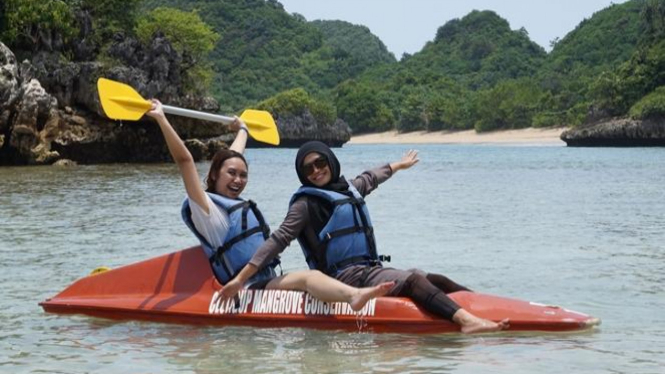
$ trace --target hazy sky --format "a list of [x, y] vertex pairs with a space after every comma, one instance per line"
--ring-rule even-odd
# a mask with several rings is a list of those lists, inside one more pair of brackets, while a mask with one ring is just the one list
[[437, 29], [451, 19], [463, 17], [473, 10], [492, 10], [509, 22], [511, 29], [515, 30], [525, 27], [531, 39], [549, 51], [550, 41], [556, 38], [562, 38], [576, 27], [583, 19], [591, 17], [595, 12], [605, 8], [613, 3], [622, 3], [627, 0], [434, 0], [279, 0], [287, 12], [301, 14], [309, 21], [320, 19], [329, 20], [341, 20], [356, 24], [367, 26], [373, 34], [379, 37], [396, 58], [400, 59], [404, 52], [412, 54], [421, 50], [425, 43], [434, 39]]

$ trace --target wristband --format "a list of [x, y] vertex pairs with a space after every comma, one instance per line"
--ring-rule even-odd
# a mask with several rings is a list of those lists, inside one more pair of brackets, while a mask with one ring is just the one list
[[241, 128], [237, 131], [244, 130], [248, 135], [249, 133], [249, 132], [247, 128], [245, 127], [239, 127]]

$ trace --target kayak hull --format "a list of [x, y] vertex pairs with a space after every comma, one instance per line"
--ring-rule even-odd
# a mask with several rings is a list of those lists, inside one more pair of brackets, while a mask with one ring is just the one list
[[[296, 327], [358, 331], [407, 333], [454, 333], [460, 331], [459, 326], [432, 314], [417, 306], [409, 298], [395, 297], [382, 297], [372, 300], [359, 312], [352, 311], [347, 303], [324, 303], [303, 292], [280, 290], [243, 290], [236, 301], [222, 301], [218, 295], [222, 287], [215, 278], [203, 251], [199, 246], [187, 249], [79, 279], [60, 293], [40, 303], [46, 312], [65, 314], [80, 314], [122, 320], [141, 320], [190, 324], [219, 325], [238, 325], [262, 327]], [[585, 314], [554, 306], [550, 306], [514, 299], [472, 292], [457, 292], [448, 295], [462, 307], [480, 317], [495, 321], [510, 318], [510, 331], [573, 331], [586, 330], [600, 323], [598, 319]]]

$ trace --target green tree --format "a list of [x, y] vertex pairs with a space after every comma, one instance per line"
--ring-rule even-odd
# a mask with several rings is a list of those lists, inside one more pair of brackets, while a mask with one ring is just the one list
[[115, 33], [119, 32], [123, 32], [130, 35], [133, 34], [138, 12], [138, 7], [142, 0], [69, 0], [80, 4], [80, 8], [84, 11], [88, 12], [93, 18], [93, 37], [98, 44], [101, 45], [110, 40]]
[[63, 43], [68, 41], [77, 34], [78, 30], [72, 9], [68, 3], [62, 0], [5, 0], [3, 6], [5, 11], [3, 25], [4, 30], [1, 35], [3, 41], [13, 48], [35, 51], [40, 50], [54, 50], [53, 40], [60, 38]]
[[171, 43], [176, 50], [182, 55], [187, 55], [191, 60], [192, 66], [202, 62], [213, 49], [220, 36], [207, 24], [202, 20], [196, 11], [186, 12], [171, 8], [160, 7], [153, 10], [143, 17], [138, 19], [136, 27], [136, 34], [140, 41], [146, 44], [151, 40], [156, 33], [162, 33]]
[[494, 87], [478, 93], [476, 110], [478, 117], [475, 124], [475, 129], [479, 132], [511, 128], [523, 128], [532, 126], [533, 118], [540, 108], [542, 92], [532, 79], [521, 79], [519, 80], [505, 81], [501, 82]]
[[469, 93], [464, 96], [456, 96], [447, 91], [443, 93], [435, 93], [427, 100], [425, 109], [427, 121], [427, 131], [448, 130], [457, 130], [474, 128], [471, 119], [472, 107]]
[[297, 89], [288, 90], [280, 93], [259, 103], [257, 108], [271, 112], [275, 117], [288, 116], [301, 116], [306, 110], [310, 112], [319, 124], [333, 124], [337, 117], [334, 106], [330, 103], [324, 100], [317, 100], [313, 98], [302, 88], [295, 88]]
[[186, 12], [172, 8], [159, 7], [138, 19], [136, 26], [136, 34], [139, 40], [145, 44], [149, 43], [156, 34], [163, 34], [171, 43], [174, 48], [184, 58], [182, 67], [186, 72], [185, 88], [191, 91], [207, 91], [213, 80], [214, 74], [208, 59], [208, 55], [214, 48], [220, 37], [211, 27], [202, 20], [196, 11]]
[[641, 33], [640, 15], [644, 1], [629, 1], [623, 4], [615, 4], [597, 12], [589, 19], [583, 21], [562, 39], [557, 41], [553, 49], [538, 75], [541, 86], [547, 92], [541, 106], [541, 110], [534, 118], [533, 126], [576, 125], [584, 123], [593, 101], [598, 101], [593, 106], [599, 112], [614, 115], [627, 109], [622, 99], [615, 69], [630, 59], [639, 43]]
[[643, 120], [652, 118], [665, 119], [665, 86], [661, 86], [649, 94], [644, 97], [634, 105], [630, 109], [629, 113], [632, 118]]
[[397, 126], [398, 131], [403, 132], [422, 130], [427, 130], [429, 119], [427, 109], [427, 90], [422, 88], [413, 88], [407, 92], [399, 112], [399, 120]]
[[377, 94], [378, 90], [361, 82], [351, 81], [347, 81], [339, 85], [335, 90], [335, 98], [334, 102], [337, 108], [337, 113], [339, 117], [349, 124], [355, 134], [384, 131], [394, 128], [395, 124], [395, 118], [388, 104], [389, 100], [385, 94]]
[[310, 22], [323, 34], [323, 44], [321, 48], [305, 55], [303, 66], [307, 75], [311, 77], [320, 86], [325, 89], [331, 88], [347, 79], [353, 79], [366, 70], [378, 65], [388, 63], [394, 63], [395, 59], [378, 37], [372, 34], [367, 27], [354, 25], [343, 21], [319, 21]]
[[640, 48], [630, 59], [615, 70], [601, 74], [596, 80], [591, 87], [595, 105], [600, 109], [614, 116], [627, 114], [630, 108], [643, 97], [657, 87], [665, 85], [665, 40], [659, 40], [656, 45]]
[[648, 0], [644, 5], [641, 12], [641, 16], [643, 23], [644, 32], [643, 37], [644, 42], [648, 44], [653, 44], [656, 42], [665, 38], [665, 1], [661, 0]]

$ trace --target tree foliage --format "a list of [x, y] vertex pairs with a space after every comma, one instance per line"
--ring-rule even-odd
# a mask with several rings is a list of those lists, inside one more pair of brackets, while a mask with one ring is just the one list
[[319, 124], [333, 124], [337, 117], [334, 106], [330, 103], [324, 100], [317, 100], [313, 98], [302, 88], [297, 88], [279, 93], [259, 103], [257, 108], [271, 112], [275, 117], [290, 116], [301, 116], [308, 110]]
[[304, 56], [303, 66], [307, 75], [319, 86], [325, 89], [332, 88], [343, 81], [357, 76], [368, 69], [381, 64], [396, 63], [395, 57], [387, 50], [385, 45], [364, 26], [358, 26], [342, 21], [314, 21], [309, 24], [315, 26], [323, 35], [323, 45], [315, 51]]
[[532, 127], [534, 116], [539, 112], [541, 100], [543, 93], [533, 79], [527, 78], [516, 80], [511, 80], [503, 81], [490, 89], [484, 90], [479, 93], [476, 108], [478, 118], [473, 127], [479, 132], [500, 129], [510, 129]]
[[211, 81], [212, 93], [220, 102], [223, 111], [237, 111], [258, 103], [279, 113], [294, 113], [305, 108], [325, 122], [335, 115], [345, 120], [356, 133], [396, 129], [400, 131], [474, 129], [481, 131], [532, 126], [576, 125], [584, 122], [589, 115], [649, 117], [658, 116], [662, 108], [660, 102], [665, 81], [665, 0], [632, 0], [600, 10], [565, 36], [552, 42], [553, 50], [549, 54], [531, 40], [526, 29], [511, 30], [507, 21], [492, 11], [474, 11], [461, 18], [444, 23], [420, 52], [404, 55], [398, 62], [381, 41], [365, 27], [340, 21], [308, 21], [301, 15], [287, 13], [277, 0], [6, 0], [0, 6], [6, 13], [0, 17], [0, 32], [3, 40], [29, 48], [43, 49], [61, 40], [50, 36], [59, 35], [64, 45], [73, 40], [83, 25], [76, 22], [76, 14], [86, 12], [93, 16], [93, 35], [100, 46], [111, 41], [115, 32], [134, 33], [145, 42], [157, 31], [165, 34], [187, 62], [196, 63], [188, 72], [191, 82]]
[[157, 32], [166, 36], [176, 50], [182, 55], [187, 55], [192, 61], [192, 65], [196, 64], [205, 59], [208, 53], [212, 51], [216, 43], [219, 39], [219, 36], [208, 24], [204, 23], [196, 11], [186, 12], [171, 8], [160, 7], [153, 10], [138, 20], [135, 30], [140, 41], [147, 44]]
[[641, 99], [636, 104], [632, 106], [629, 113], [631, 117], [637, 119], [648, 119], [652, 118], [665, 119], [665, 86], [661, 86]]
[[438, 30], [435, 40], [427, 44], [422, 51], [405, 60], [402, 67], [421, 76], [447, 77], [455, 79], [467, 87], [477, 89], [491, 86], [502, 80], [534, 75], [546, 57], [545, 50], [530, 40], [524, 31], [511, 30], [507, 21], [491, 11], [474, 11], [462, 18], [449, 21]]
[[334, 103], [337, 108], [337, 113], [340, 118], [347, 122], [356, 134], [389, 130], [395, 127], [395, 117], [389, 105], [389, 100], [383, 95], [377, 95], [377, 89], [364, 83], [350, 80], [338, 86], [335, 91], [335, 98]]
[[75, 21], [73, 10], [68, 2], [61, 0], [4, 0], [2, 6], [4, 11], [0, 38], [6, 43], [14, 48], [34, 51], [41, 50], [53, 50], [52, 42], [55, 37], [61, 43], [65, 43], [78, 33], [78, 26]]
[[137, 9], [142, 0], [69, 0], [76, 3], [84, 11], [89, 12], [93, 19], [93, 38], [100, 44], [104, 44], [113, 37], [114, 33], [121, 32], [131, 35], [136, 22], [136, 18], [139, 13]]
[[[615, 69], [601, 73], [590, 86], [590, 89], [595, 106], [609, 115], [616, 116], [626, 115], [630, 111], [634, 116], [646, 109], [631, 109], [636, 103], [659, 87], [665, 85], [665, 39], [656, 37], [665, 35], [665, 0], [653, 0], [645, 3], [644, 8], [641, 13], [642, 28], [649, 31], [642, 34], [639, 42], [639, 46], [633, 53], [629, 60], [621, 64]], [[648, 101], [653, 103], [653, 97]]]

